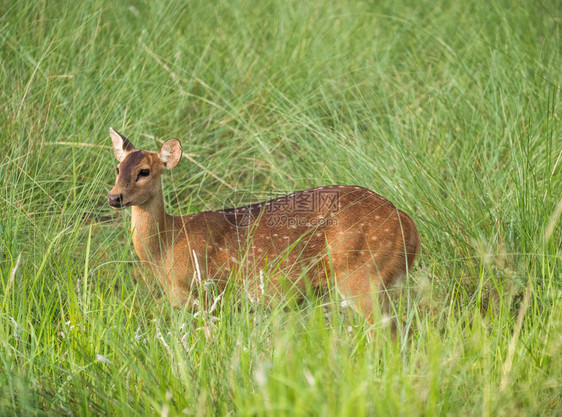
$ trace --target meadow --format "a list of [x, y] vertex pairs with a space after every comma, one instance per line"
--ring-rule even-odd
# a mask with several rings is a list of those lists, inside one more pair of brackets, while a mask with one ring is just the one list
[[[562, 416], [562, 237], [561, 6], [556, 0], [534, 1], [319, 1], [198, 0], [184, 1], [48, 1], [0, 0], [0, 415], [383, 416]], [[377, 192], [411, 215], [418, 227], [423, 247], [417, 264], [394, 297], [394, 310], [404, 323], [399, 339], [393, 341], [384, 327], [375, 328], [373, 341], [360, 318], [342, 307], [337, 297], [258, 306], [229, 290], [215, 312], [174, 309], [135, 254], [131, 244], [130, 211], [111, 210], [106, 194], [115, 182], [115, 163], [108, 132], [111, 125], [143, 149], [156, 150], [167, 138], [180, 138], [185, 156], [179, 165], [162, 179], [168, 213], [191, 214], [328, 184], [360, 184]]]

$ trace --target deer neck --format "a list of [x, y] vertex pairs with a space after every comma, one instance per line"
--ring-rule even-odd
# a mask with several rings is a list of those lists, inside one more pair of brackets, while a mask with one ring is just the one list
[[142, 262], [149, 263], [158, 262], [162, 257], [163, 252], [167, 249], [167, 236], [171, 222], [170, 217], [165, 211], [163, 198], [161, 188], [153, 198], [143, 205], [132, 207], [132, 220], [133, 242], [135, 250]]

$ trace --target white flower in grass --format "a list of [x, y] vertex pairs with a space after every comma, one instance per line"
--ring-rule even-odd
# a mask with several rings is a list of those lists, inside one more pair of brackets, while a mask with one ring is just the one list
[[110, 364], [113, 364], [109, 359], [100, 354], [96, 354], [96, 360], [99, 362]]
[[260, 387], [264, 387], [266, 385], [267, 381], [266, 369], [263, 363], [259, 363], [254, 372], [254, 377], [256, 382]]
[[304, 369], [303, 373], [306, 380], [310, 386], [314, 386], [316, 383], [316, 381], [314, 377], [311, 372], [307, 369]]

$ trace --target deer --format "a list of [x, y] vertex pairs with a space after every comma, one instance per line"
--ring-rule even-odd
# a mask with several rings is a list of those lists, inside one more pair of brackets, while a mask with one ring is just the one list
[[169, 215], [165, 209], [161, 178], [163, 171], [175, 168], [182, 158], [182, 146], [178, 139], [164, 141], [158, 152], [139, 150], [125, 136], [110, 128], [114, 156], [118, 161], [115, 185], [108, 193], [108, 204], [115, 209], [131, 208], [131, 224], [133, 247], [140, 260], [155, 276], [174, 307], [198, 309], [203, 280], [211, 280], [219, 290], [224, 290], [229, 282], [237, 288], [244, 288], [252, 300], [263, 297], [267, 285], [267, 296], [274, 301], [289, 287], [304, 295], [310, 288], [322, 295], [334, 287], [344, 303], [351, 305], [372, 329], [378, 316], [396, 332], [397, 320], [390, 317], [390, 302], [388, 290], [399, 283], [402, 277], [409, 273], [420, 250], [420, 240], [414, 221], [385, 198], [364, 187], [345, 185], [328, 185], [296, 192], [272, 199], [243, 206], [179, 216]]

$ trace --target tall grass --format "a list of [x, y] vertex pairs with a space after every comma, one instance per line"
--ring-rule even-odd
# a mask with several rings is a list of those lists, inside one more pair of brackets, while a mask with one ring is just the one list
[[[562, 191], [561, 55], [560, 8], [557, 2], [462, 2], [254, 1], [88, 2], [0, 1], [0, 145], [3, 153], [0, 165], [0, 409], [2, 414], [215, 415], [370, 415], [562, 415], [562, 239], [560, 221]], [[108, 136], [109, 125], [123, 132], [141, 148], [156, 149], [164, 138], [179, 137], [187, 158], [163, 181], [169, 213], [179, 214], [215, 209], [243, 199], [255, 201], [299, 189], [333, 183], [367, 185], [413, 216], [419, 228], [423, 248], [419, 263], [395, 299], [395, 307], [412, 336], [392, 342], [381, 327], [369, 343], [364, 324], [351, 313], [340, 310], [338, 300], [308, 300], [305, 305], [256, 306], [228, 290], [217, 314], [172, 309], [146, 270], [138, 264], [130, 243], [129, 213], [112, 211], [105, 202], [115, 168]]]

